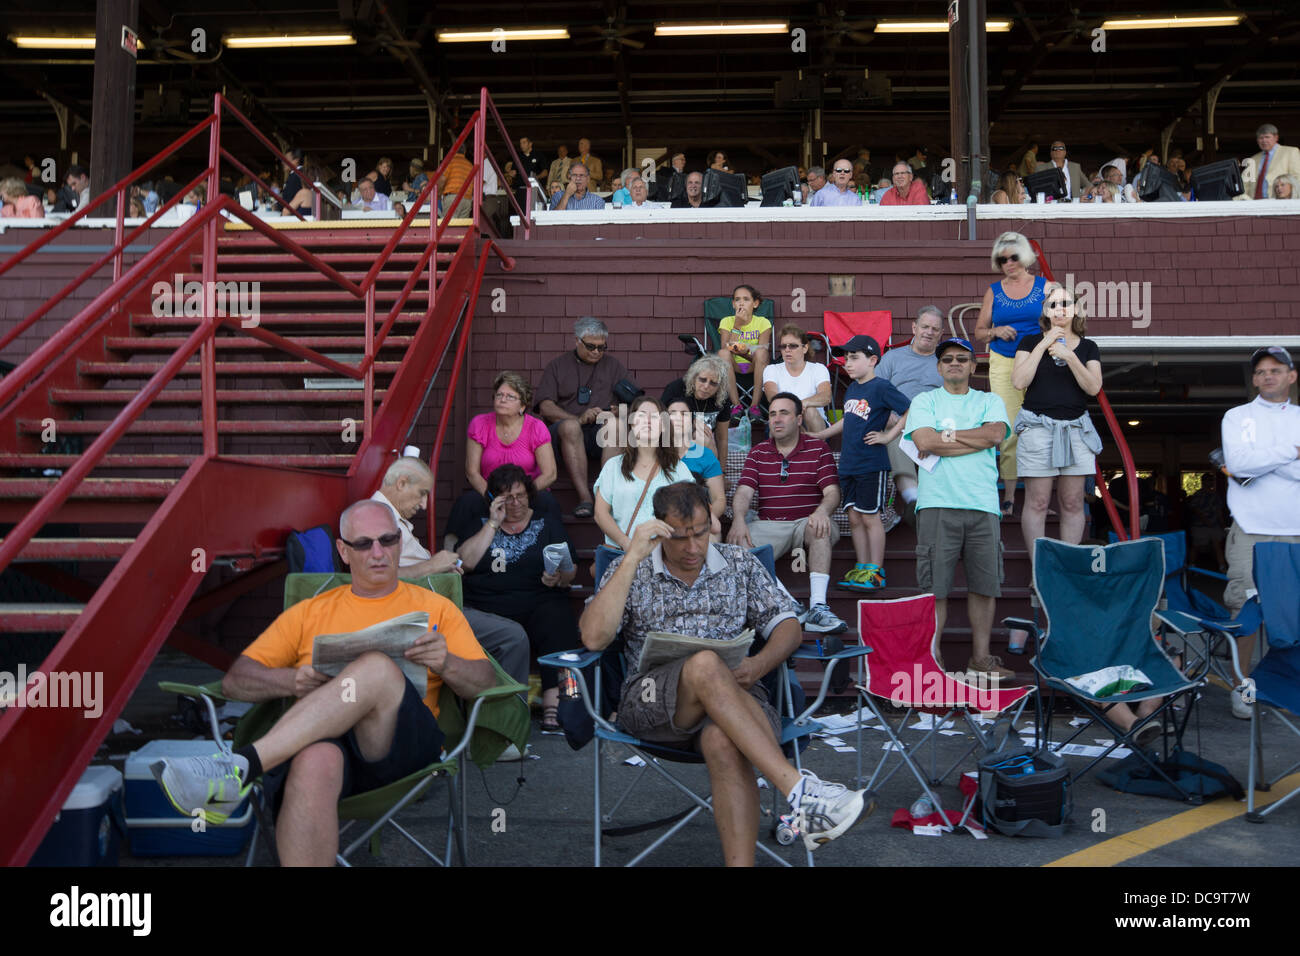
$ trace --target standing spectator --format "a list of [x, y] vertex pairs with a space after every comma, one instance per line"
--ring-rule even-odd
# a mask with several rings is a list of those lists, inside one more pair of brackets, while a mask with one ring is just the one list
[[1082, 169], [1079, 163], [1069, 160], [1066, 146], [1062, 140], [1052, 142], [1049, 162], [1039, 164], [1036, 171], [1046, 171], [1054, 168], [1062, 171], [1065, 177], [1066, 201], [1076, 200], [1082, 196], [1085, 184]]
[[892, 188], [887, 189], [880, 197], [879, 205], [928, 205], [929, 201], [925, 186], [921, 180], [915, 178], [909, 163], [900, 161], [892, 169]]
[[3, 199], [3, 207], [0, 211], [0, 217], [13, 218], [44, 218], [45, 214], [41, 201], [37, 196], [30, 195], [22, 180], [14, 177], [0, 181], [0, 199]]
[[[462, 143], [446, 167], [438, 185], [439, 200], [442, 214], [446, 214], [450, 205], [472, 172], [473, 165], [466, 156], [466, 145]], [[465, 191], [464, 195], [451, 214], [451, 218], [464, 218], [472, 214], [473, 188], [472, 183]]]
[[[771, 544], [776, 559], [796, 548], [806, 550], [810, 589], [810, 607], [803, 621], [806, 630], [818, 633], [841, 633], [848, 625], [834, 614], [827, 602], [832, 551], [840, 532], [831, 518], [841, 499], [834, 456], [823, 441], [802, 433], [802, 404], [797, 396], [784, 393], [776, 395], [769, 404], [769, 439], [754, 446], [746, 461], [733, 498], [733, 522], [726, 541], [749, 548]], [[749, 524], [745, 516], [757, 495], [759, 507], [759, 520]]]
[[[1023, 403], [1024, 392], [1012, 384], [1014, 356], [1020, 340], [1025, 336], [1038, 332], [1045, 299], [1046, 278], [1032, 275], [1028, 270], [1036, 264], [1036, 257], [1027, 239], [1019, 233], [1005, 232], [995, 240], [991, 253], [992, 271], [1000, 271], [1004, 277], [985, 292], [973, 337], [977, 345], [990, 347], [990, 389], [1003, 400], [1005, 412], [1014, 419]], [[1016, 436], [1012, 433], [1002, 446], [999, 467], [1003, 480], [1002, 514], [1013, 514], [1017, 472], [1015, 454]]]
[[814, 207], [831, 206], [861, 206], [861, 197], [853, 187], [853, 167], [848, 159], [840, 159], [833, 162], [831, 182], [813, 194], [809, 205]]
[[546, 187], [550, 193], [561, 190], [567, 185], [569, 169], [572, 161], [569, 157], [567, 145], [561, 144], [557, 147], [557, 157], [550, 165], [546, 182]]
[[[1224, 416], [1221, 433], [1225, 469], [1233, 479], [1228, 486], [1228, 506], [1234, 521], [1225, 542], [1229, 578], [1223, 604], [1235, 613], [1244, 605], [1249, 590], [1253, 588], [1253, 544], [1274, 541], [1300, 543], [1300, 510], [1295, 506], [1300, 497], [1300, 408], [1291, 401], [1291, 390], [1295, 387], [1297, 375], [1293, 358], [1283, 347], [1273, 346], [1258, 349], [1252, 356], [1253, 384], [1259, 392], [1252, 402], [1232, 408]], [[1255, 634], [1237, 638], [1243, 672], [1250, 673], [1255, 646]], [[1251, 705], [1244, 702], [1238, 692], [1232, 691], [1232, 710], [1235, 717], [1249, 719]]]
[[662, 202], [672, 202], [671, 190], [674, 178], [678, 176], [685, 177], [686, 157], [683, 152], [676, 152], [671, 156], [669, 165], [661, 167], [657, 170], [656, 189], [654, 194], [657, 201]]
[[[587, 171], [592, 182], [598, 183], [604, 179], [604, 168], [600, 159], [590, 153], [591, 145], [589, 138], [579, 138], [578, 143], [578, 155], [575, 162], [581, 164]], [[555, 191], [553, 184], [551, 192]]]
[[[912, 341], [906, 346], [889, 349], [876, 368], [877, 376], [888, 381], [911, 401], [921, 392], [942, 386], [943, 380], [935, 360], [935, 350], [943, 331], [943, 312], [935, 305], [926, 305], [920, 309], [912, 326]], [[890, 468], [898, 495], [904, 503], [898, 510], [899, 516], [910, 525], [914, 525], [917, 494], [917, 468], [915, 462], [899, 448], [900, 435], [888, 443], [887, 450]], [[895, 424], [892, 416], [888, 425]]]
[[305, 215], [311, 214], [312, 208], [310, 201], [303, 205], [298, 205], [298, 197], [307, 188], [302, 167], [304, 151], [298, 147], [291, 147], [284, 154], [288, 162], [281, 161], [285, 174], [285, 179], [280, 192], [280, 204], [287, 209], [292, 208]]
[[763, 393], [769, 402], [777, 393], [786, 392], [797, 395], [802, 401], [804, 413], [804, 425], [809, 432], [814, 433], [827, 425], [824, 410], [832, 401], [830, 375], [826, 365], [808, 360], [811, 354], [810, 337], [798, 325], [788, 324], [781, 329], [777, 337], [782, 362], [769, 364], [764, 370], [762, 377]]
[[663, 406], [651, 396], [640, 395], [630, 404], [628, 416], [627, 450], [605, 462], [595, 484], [595, 521], [604, 533], [606, 546], [626, 551], [637, 525], [654, 518], [648, 500], [656, 489], [682, 481], [693, 481], [691, 471], [681, 461], [681, 448], [663, 434]]
[[536, 395], [537, 411], [549, 425], [553, 442], [558, 445], [579, 500], [574, 517], [591, 517], [595, 510], [588, 478], [588, 458], [598, 458], [605, 461], [617, 453], [617, 442], [609, 442], [603, 450], [598, 440], [600, 413], [610, 409], [613, 403], [615, 384], [627, 377], [627, 371], [619, 361], [608, 353], [608, 328], [595, 317], [584, 316], [574, 324], [575, 349], [551, 361], [545, 369]]
[[526, 208], [527, 193], [531, 188], [530, 179], [535, 179], [545, 194], [546, 186], [549, 176], [549, 167], [543, 154], [534, 149], [534, 145], [529, 137], [524, 136], [519, 139], [520, 156], [522, 164], [514, 189], [517, 201], [521, 209]]
[[674, 380], [664, 390], [661, 400], [666, 407], [678, 399], [684, 400], [695, 416], [697, 422], [696, 441], [713, 450], [724, 465], [726, 461], [730, 423], [730, 406], [726, 398], [727, 360], [717, 355], [705, 355], [695, 361], [682, 379]]
[[[856, 335], [842, 346], [833, 347], [833, 354], [845, 357], [845, 369], [852, 381], [845, 393], [842, 420], [814, 436], [826, 440], [843, 432], [839, 469], [842, 503], [848, 514], [856, 561], [855, 568], [847, 573], [838, 586], [847, 590], [868, 591], [887, 587], [883, 566], [886, 530], [879, 515], [885, 506], [889, 470], [886, 446], [901, 433], [910, 400], [888, 381], [877, 376], [876, 367], [880, 357], [880, 347], [872, 336]], [[892, 412], [897, 420], [895, 426], [885, 429]]]
[[1029, 144], [1015, 168], [1017, 172], [1022, 178], [1028, 176], [1037, 170], [1038, 164], [1038, 144], [1036, 142]]
[[734, 287], [732, 297], [733, 315], [723, 318], [719, 324], [721, 347], [717, 355], [725, 360], [728, 367], [727, 392], [732, 403], [731, 416], [734, 420], [746, 412], [740, 403], [736, 378], [741, 377], [755, 386], [748, 414], [752, 420], [761, 421], [762, 416], [759, 406], [761, 391], [757, 386], [762, 383], [764, 370], [769, 362], [772, 327], [770, 320], [754, 313], [763, 300], [762, 295], [752, 286], [744, 284]]
[[1207, 472], [1201, 475], [1200, 489], [1186, 499], [1185, 508], [1188, 543], [1188, 565], [1195, 565], [1202, 551], [1207, 548], [1211, 550], [1214, 561], [1213, 565], [1220, 573], [1227, 570], [1224, 542], [1226, 536], [1223, 503], [1217, 484], [1218, 472]]
[[1246, 188], [1243, 196], [1255, 199], [1263, 199], [1272, 195], [1271, 187], [1275, 178], [1284, 174], [1300, 175], [1300, 148], [1280, 145], [1277, 126], [1265, 123], [1259, 127], [1256, 135], [1259, 151], [1250, 158], [1242, 181]]
[[[1017, 471], [1025, 483], [1025, 498], [1021, 526], [1032, 567], [1036, 539], [1045, 536], [1046, 516], [1055, 482], [1060, 519], [1059, 539], [1072, 545], [1082, 542], [1085, 521], [1084, 494], [1087, 478], [1095, 473], [1095, 457], [1103, 445], [1087, 412], [1088, 401], [1102, 389], [1101, 355], [1095, 342], [1085, 338], [1086, 317], [1076, 303], [1073, 292], [1053, 282], [1046, 287], [1045, 303], [1040, 325], [1041, 333], [1023, 337], [1016, 348], [1011, 385], [1024, 389], [1024, 403], [1012, 426], [1017, 436]], [[1008, 651], [1022, 654], [1027, 633], [1013, 630]]]
[[971, 626], [972, 654], [967, 671], [986, 678], [1011, 678], [1015, 674], [990, 652], [992, 622], [1003, 576], [997, 488], [996, 448], [1011, 429], [1000, 397], [969, 388], [975, 361], [973, 347], [963, 339], [950, 338], [940, 343], [935, 353], [944, 382], [943, 388], [921, 393], [911, 404], [905, 432], [922, 454], [940, 457], [933, 471], [921, 469], [917, 511], [917, 586], [936, 595], [937, 647], [946, 622], [947, 598], [952, 588], [958, 559], [963, 562], [968, 587], [967, 606]]

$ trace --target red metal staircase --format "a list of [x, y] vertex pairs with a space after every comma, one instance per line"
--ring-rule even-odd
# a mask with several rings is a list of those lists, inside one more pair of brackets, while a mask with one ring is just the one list
[[[188, 633], [183, 623], [284, 573], [281, 551], [287, 530], [333, 522], [346, 503], [371, 493], [417, 418], [439, 367], [454, 380], [459, 368], [444, 363], [458, 334], [463, 348], [484, 270], [492, 252], [513, 268], [480, 216], [481, 164], [494, 161], [485, 151], [486, 119], [497, 114], [484, 89], [480, 106], [446, 156], [473, 135], [475, 170], [447, 208], [473, 190], [473, 219], [457, 225], [416, 214], [424, 201], [436, 209], [439, 169], [399, 226], [344, 228], [356, 221], [291, 230], [274, 229], [219, 191], [218, 167], [223, 160], [244, 171], [245, 165], [221, 147], [222, 122], [240, 122], [279, 157], [279, 151], [218, 94], [212, 115], [86, 208], [0, 266], [1, 278], [94, 209], [117, 201], [115, 246], [51, 301], [0, 337], [0, 353], [75, 288], [112, 262], [113, 282], [0, 383], [0, 574], [47, 598], [0, 604], [0, 661], [24, 663], [30, 672], [102, 675], [101, 714], [86, 718], [83, 707], [9, 707], [0, 714], [0, 864], [24, 864], [164, 641], [223, 668], [230, 656]], [[206, 182], [213, 200], [126, 270], [123, 255], [177, 199], [128, 234], [122, 221], [127, 188], [204, 131], [209, 135], [209, 166], [190, 183]], [[257, 283], [258, 319], [215, 314], [219, 283]], [[154, 286], [174, 282], [200, 281], [204, 315], [168, 314]], [[220, 564], [237, 571], [215, 587], [208, 572]]]

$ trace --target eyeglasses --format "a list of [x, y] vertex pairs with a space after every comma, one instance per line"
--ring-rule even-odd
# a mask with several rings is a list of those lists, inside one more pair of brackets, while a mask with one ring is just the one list
[[966, 364], [970, 362], [972, 358], [968, 355], [961, 354], [957, 355], [945, 355], [938, 360], [942, 364]]
[[592, 352], [603, 353], [608, 349], [608, 344], [591, 344], [584, 340], [579, 340], [583, 347]]
[[804, 347], [803, 343], [783, 343], [779, 346], [781, 350], [792, 350], [801, 349]]
[[1018, 254], [1013, 254], [1002, 256], [1000, 255], [995, 257], [995, 261], [999, 267], [1008, 262], [1019, 262], [1020, 258]]
[[696, 378], [696, 384], [699, 385], [715, 387], [719, 385], [719, 380], [715, 379], [709, 379], [702, 376]]
[[494, 400], [507, 401], [520, 401], [519, 396], [512, 392], [497, 392], [494, 396]]
[[497, 496], [502, 500], [508, 503], [519, 503], [527, 501], [527, 493], [516, 493], [518, 494], [504, 495]]
[[382, 548], [389, 548], [399, 543], [401, 539], [401, 532], [392, 532], [378, 537], [379, 538], [364, 537], [351, 541], [340, 538], [340, 540], [354, 550], [360, 552], [370, 551], [377, 539]]
[[789, 459], [783, 458], [781, 462], [780, 475], [780, 481], [783, 483], [787, 481], [789, 477]]

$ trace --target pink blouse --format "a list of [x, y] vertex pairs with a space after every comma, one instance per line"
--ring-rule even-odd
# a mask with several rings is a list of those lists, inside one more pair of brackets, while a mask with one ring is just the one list
[[468, 427], [468, 437], [483, 447], [479, 473], [485, 479], [498, 467], [505, 464], [519, 465], [533, 480], [541, 474], [535, 452], [538, 447], [550, 443], [551, 437], [546, 425], [539, 419], [530, 415], [525, 416], [523, 427], [518, 438], [508, 445], [502, 443], [496, 432], [496, 414], [484, 413], [473, 418]]

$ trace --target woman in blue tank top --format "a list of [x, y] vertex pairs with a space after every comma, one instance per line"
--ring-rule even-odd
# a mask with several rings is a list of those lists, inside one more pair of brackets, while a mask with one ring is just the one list
[[[1003, 279], [990, 287], [984, 295], [976, 328], [972, 337], [977, 346], [988, 344], [990, 351], [990, 390], [1003, 399], [1010, 420], [1014, 421], [1023, 403], [1024, 391], [1013, 387], [1011, 379], [1015, 353], [1019, 342], [1024, 336], [1039, 333], [1039, 320], [1043, 312], [1045, 280], [1042, 276], [1032, 276], [1028, 270], [1036, 264], [1036, 257], [1027, 239], [1019, 233], [1005, 232], [994, 241], [991, 256], [993, 271], [1002, 273]], [[1000, 447], [999, 472], [1004, 482], [1002, 509], [1004, 515], [1012, 514], [1017, 479], [1016, 458], [1016, 436], [1014, 432]]]

